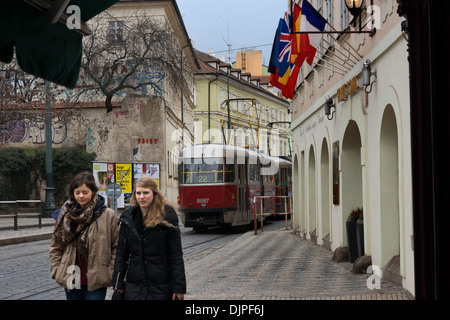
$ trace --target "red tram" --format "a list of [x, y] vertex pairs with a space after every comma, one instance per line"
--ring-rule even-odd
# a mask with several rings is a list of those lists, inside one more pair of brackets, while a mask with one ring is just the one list
[[[185, 227], [192, 227], [196, 230], [204, 229], [208, 227], [222, 225], [237, 226], [251, 223], [254, 219], [254, 205], [253, 200], [255, 196], [292, 196], [292, 164], [289, 160], [269, 156], [239, 147], [213, 144], [202, 144], [183, 149], [180, 156], [179, 173], [179, 195], [178, 200], [179, 208], [182, 214], [182, 221]], [[282, 204], [280, 200], [264, 199], [264, 213], [280, 212]]]

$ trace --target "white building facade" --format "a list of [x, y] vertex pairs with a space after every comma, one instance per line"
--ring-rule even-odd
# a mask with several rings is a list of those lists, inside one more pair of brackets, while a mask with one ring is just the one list
[[[310, 67], [305, 63], [300, 74], [296, 93], [291, 105], [293, 141], [294, 225], [301, 236], [334, 251], [348, 246], [346, 222], [351, 211], [357, 208], [363, 209], [363, 239], [364, 255], [372, 257], [372, 265], [381, 267], [382, 277], [396, 281], [414, 295], [414, 265], [412, 207], [411, 144], [409, 86], [409, 66], [407, 58], [407, 40], [402, 31], [402, 18], [397, 15], [397, 3], [391, 0], [365, 1], [362, 25], [371, 17], [367, 10], [374, 12], [373, 21], [377, 29], [375, 34], [361, 33], [323, 35], [322, 46], [316, 56], [315, 63]], [[352, 17], [346, 10], [344, 1], [319, 1], [309, 1], [338, 30], [356, 30], [348, 24]], [[370, 62], [371, 73], [369, 86], [363, 86], [363, 70], [365, 62]], [[327, 98], [332, 107], [329, 115], [324, 114]]]

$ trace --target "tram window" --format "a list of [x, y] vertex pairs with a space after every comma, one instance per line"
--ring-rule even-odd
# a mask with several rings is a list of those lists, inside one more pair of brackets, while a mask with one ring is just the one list
[[178, 173], [179, 181], [177, 182], [181, 183], [184, 183], [183, 164], [179, 164], [178, 167]]
[[250, 182], [258, 182], [259, 180], [259, 169], [257, 164], [253, 164], [255, 165], [249, 165], [249, 178]]
[[[207, 163], [203, 162], [202, 164], [186, 164], [183, 169], [180, 176], [183, 176], [183, 183], [188, 184], [200, 184], [213, 183], [234, 182], [235, 176], [234, 166], [229, 164], [225, 165], [225, 171], [224, 169], [224, 165], [217, 162], [210, 161]], [[212, 164], [208, 163], [212, 162]]]
[[224, 182], [234, 182], [235, 180], [235, 173], [234, 164], [227, 164], [225, 165], [224, 178], [225, 176]]

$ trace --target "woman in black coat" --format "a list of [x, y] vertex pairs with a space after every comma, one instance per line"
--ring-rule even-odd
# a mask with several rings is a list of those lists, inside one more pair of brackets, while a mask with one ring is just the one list
[[180, 234], [177, 215], [174, 209], [167, 204], [158, 188], [155, 179], [145, 176], [137, 181], [131, 200], [132, 205], [123, 212], [120, 218], [121, 224], [112, 284], [115, 289], [122, 293], [125, 300], [157, 300], [176, 299], [183, 300], [186, 292], [186, 280]]

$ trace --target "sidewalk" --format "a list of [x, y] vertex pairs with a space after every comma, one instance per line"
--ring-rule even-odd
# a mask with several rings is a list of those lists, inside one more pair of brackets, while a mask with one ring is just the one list
[[40, 240], [51, 239], [52, 234], [54, 226], [54, 218], [42, 218], [42, 226], [43, 227], [39, 228], [37, 218], [25, 218], [19, 219], [18, 224], [18, 230], [14, 230], [14, 223], [13, 218], [8, 219], [3, 217], [0, 221], [0, 246], [2, 246]]
[[353, 274], [350, 269], [351, 263], [338, 263], [332, 260], [333, 253], [327, 249], [313, 244], [309, 241], [301, 239], [290, 230], [279, 230], [259, 232], [257, 236], [253, 236], [253, 231], [245, 233], [231, 243], [212, 254], [186, 267], [186, 272], [188, 283], [188, 291], [186, 295], [186, 300], [361, 300], [414, 300], [413, 296], [406, 290], [397, 284], [381, 279], [380, 289], [369, 289], [367, 285], [368, 274]]

